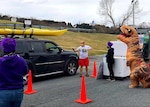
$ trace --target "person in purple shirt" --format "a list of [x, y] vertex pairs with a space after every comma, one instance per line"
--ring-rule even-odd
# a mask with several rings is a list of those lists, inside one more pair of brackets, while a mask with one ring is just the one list
[[15, 53], [16, 47], [16, 43], [15, 39], [11, 38], [3, 38], [1, 42], [1, 47], [4, 53], [3, 57], [0, 58], [0, 107], [21, 107], [21, 103], [23, 99], [24, 84], [23, 83], [23, 76], [27, 74], [28, 72], [28, 66], [25, 60], [20, 56], [16, 54]]

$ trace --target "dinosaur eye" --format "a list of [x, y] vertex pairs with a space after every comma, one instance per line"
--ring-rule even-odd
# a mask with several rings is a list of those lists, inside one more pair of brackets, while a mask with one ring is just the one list
[[125, 29], [128, 31], [128, 28]]
[[127, 33], [131, 33], [132, 30], [127, 28], [125, 29], [129, 32]]
[[131, 33], [132, 30], [130, 29], [128, 29], [128, 33]]

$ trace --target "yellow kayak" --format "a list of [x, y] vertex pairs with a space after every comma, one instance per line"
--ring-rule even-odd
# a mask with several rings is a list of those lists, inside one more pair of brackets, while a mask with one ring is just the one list
[[23, 30], [15, 29], [0, 29], [0, 35], [12, 35], [10, 34], [19, 35], [31, 35], [31, 34], [39, 36], [58, 36], [62, 35], [67, 32], [67, 29], [59, 30], [54, 30], [42, 29], [34, 28], [30, 28], [28, 29]]
[[52, 30], [44, 29], [30, 28], [31, 29], [26, 29], [24, 33], [24, 34], [29, 35], [31, 34], [39, 36], [58, 36], [63, 35], [66, 31], [67, 33], [67, 29], [59, 30]]
[[19, 35], [23, 34], [23, 30], [11, 29], [0, 29], [0, 35], [7, 35], [14, 34]]

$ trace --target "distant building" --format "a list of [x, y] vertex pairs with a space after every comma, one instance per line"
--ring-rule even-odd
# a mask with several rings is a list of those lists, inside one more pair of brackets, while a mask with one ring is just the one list
[[[139, 37], [140, 41], [141, 42], [139, 43], [144, 45], [144, 43], [147, 43], [149, 39], [148, 32], [149, 30], [150, 32], [150, 28], [137, 28], [137, 32], [138, 32], [140, 39]], [[143, 47], [143, 46], [142, 45], [142, 47]]]
[[137, 28], [138, 35], [139, 34], [147, 34], [148, 32], [149, 30], [150, 32], [150, 28]]

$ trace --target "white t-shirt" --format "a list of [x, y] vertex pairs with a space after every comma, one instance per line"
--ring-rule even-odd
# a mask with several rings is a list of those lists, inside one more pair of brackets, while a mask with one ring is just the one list
[[88, 50], [92, 49], [91, 48], [90, 46], [86, 45], [84, 47], [80, 46], [76, 49], [79, 51], [79, 57], [80, 59], [84, 59], [88, 57]]

